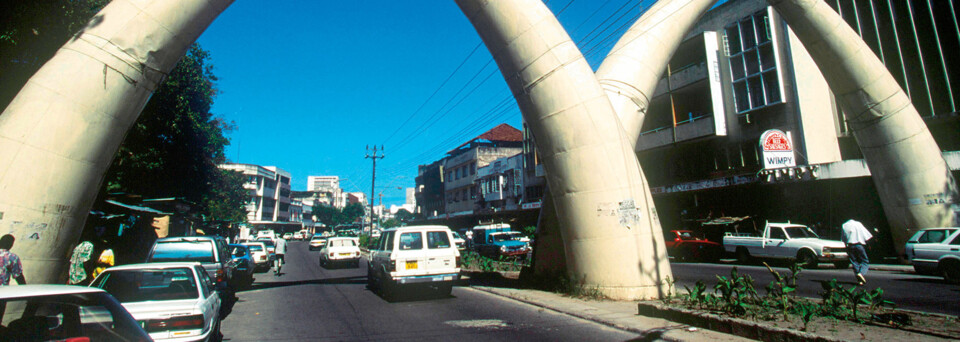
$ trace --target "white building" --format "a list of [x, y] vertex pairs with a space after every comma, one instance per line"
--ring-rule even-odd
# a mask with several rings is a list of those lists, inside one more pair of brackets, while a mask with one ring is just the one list
[[243, 164], [230, 163], [218, 165], [221, 169], [237, 171], [243, 173], [245, 180], [243, 187], [248, 191], [248, 200], [245, 207], [247, 214], [248, 223], [256, 229], [268, 227], [286, 232], [298, 230], [301, 225], [299, 219], [302, 215], [302, 204], [292, 206], [290, 179], [290, 173], [275, 166], [262, 166], [250, 164]]
[[524, 156], [521, 152], [512, 156], [497, 159], [487, 165], [477, 169], [477, 175], [476, 184], [479, 189], [480, 197], [477, 202], [480, 210], [491, 210], [495, 211], [508, 210], [518, 210], [522, 198], [524, 189], [523, 176]]

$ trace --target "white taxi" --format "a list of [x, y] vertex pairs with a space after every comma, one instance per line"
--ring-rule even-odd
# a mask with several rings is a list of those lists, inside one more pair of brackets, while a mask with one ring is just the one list
[[361, 252], [356, 238], [350, 237], [332, 237], [328, 239], [326, 244], [321, 250], [319, 258], [320, 265], [327, 267], [331, 264], [338, 263], [347, 263], [353, 266], [354, 268], [359, 267], [359, 261], [361, 256]]
[[99, 274], [90, 286], [102, 289], [113, 295], [155, 341], [217, 341], [221, 340], [220, 329], [220, 314], [221, 300], [214, 283], [198, 262], [170, 262], [168, 263], [150, 263], [134, 264], [112, 267]]

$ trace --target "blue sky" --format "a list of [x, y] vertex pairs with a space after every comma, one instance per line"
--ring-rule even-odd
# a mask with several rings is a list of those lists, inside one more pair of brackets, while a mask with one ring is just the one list
[[[398, 188], [414, 187], [418, 164], [427, 164], [443, 157], [445, 152], [503, 122], [521, 129], [521, 116], [495, 64], [474, 29], [453, 1], [354, 1], [288, 0], [284, 1], [235, 1], [197, 41], [211, 53], [219, 93], [212, 110], [214, 114], [237, 123], [238, 129], [227, 136], [232, 140], [226, 152], [229, 161], [279, 167], [291, 173], [293, 190], [305, 190], [308, 175], [339, 175], [344, 190], [370, 192], [371, 160], [364, 158], [366, 145], [383, 145], [386, 158], [377, 161], [377, 193], [383, 193], [383, 205], [402, 204], [405, 194]], [[624, 31], [652, 1], [551, 0], [547, 4], [595, 68]]]

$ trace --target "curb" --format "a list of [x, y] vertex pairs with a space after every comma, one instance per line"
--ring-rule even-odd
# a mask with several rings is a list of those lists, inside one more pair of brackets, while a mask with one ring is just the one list
[[638, 340], [660, 340], [674, 342], [678, 342], [689, 341], [690, 339], [677, 336], [669, 336], [673, 335], [672, 331], [680, 330], [689, 327], [685, 326], [673, 326], [665, 328], [642, 329], [626, 325], [607, 319], [579, 312], [572, 312], [547, 303], [530, 300], [521, 296], [517, 296], [501, 292], [485, 286], [469, 286], [469, 288], [494, 295], [510, 299], [530, 305], [593, 322], [626, 331], [639, 334]]
[[767, 326], [751, 321], [726, 317], [690, 310], [665, 306], [657, 303], [649, 303], [639, 302], [638, 307], [638, 314], [643, 316], [654, 317], [742, 337], [764, 341], [796, 341], [841, 342], [846, 340], [826, 337], [789, 329]]

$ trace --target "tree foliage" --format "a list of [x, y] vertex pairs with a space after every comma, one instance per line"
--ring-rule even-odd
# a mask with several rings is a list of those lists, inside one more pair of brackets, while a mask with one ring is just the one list
[[216, 79], [208, 62], [209, 54], [195, 43], [150, 99], [134, 126], [130, 130], [107, 173], [104, 190], [108, 192], [126, 192], [140, 194], [146, 197], [181, 197], [199, 205], [201, 212], [211, 220], [243, 221], [246, 216], [243, 208], [247, 195], [242, 187], [243, 179], [242, 174], [220, 169], [216, 166], [226, 160], [224, 150], [229, 141], [223, 134], [234, 129], [234, 124], [212, 115], [210, 110], [217, 91], [214, 85]]
[[363, 205], [359, 203], [352, 203], [341, 209], [332, 207], [322, 206], [313, 208], [313, 214], [316, 221], [332, 227], [342, 224], [350, 224], [355, 222], [365, 214]]

